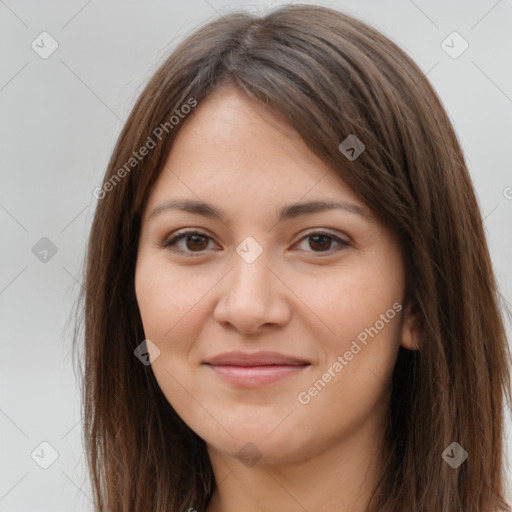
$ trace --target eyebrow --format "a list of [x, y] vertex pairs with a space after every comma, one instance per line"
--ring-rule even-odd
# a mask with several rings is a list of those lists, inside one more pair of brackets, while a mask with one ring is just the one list
[[[313, 201], [293, 204], [282, 207], [279, 211], [278, 216], [278, 221], [296, 218], [303, 215], [336, 209], [340, 209], [362, 217], [368, 219], [371, 217], [365, 208], [355, 204], [342, 201], [333, 201], [317, 200]], [[208, 203], [201, 201], [182, 199], [173, 199], [165, 202], [156, 207], [151, 213], [148, 220], [165, 211], [172, 210], [178, 210], [217, 219], [226, 224], [227, 215], [224, 211]]]

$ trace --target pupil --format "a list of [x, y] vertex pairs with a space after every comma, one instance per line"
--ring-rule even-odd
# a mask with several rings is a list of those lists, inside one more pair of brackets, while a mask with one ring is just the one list
[[312, 249], [316, 249], [313, 245], [317, 243], [319, 239], [320, 240], [326, 242], [325, 244], [320, 243], [320, 250], [325, 249], [329, 249], [330, 243], [330, 237], [329, 237], [325, 235], [313, 235], [310, 239], [310, 246]]
[[194, 247], [190, 247], [190, 240], [192, 240], [192, 245], [199, 244], [200, 246], [202, 241], [204, 246], [198, 247], [195, 245], [195, 248], [200, 250], [206, 248], [207, 244], [208, 243], [204, 244], [206, 240], [205, 236], [199, 235], [189, 235], [187, 238], [187, 248], [193, 251]]

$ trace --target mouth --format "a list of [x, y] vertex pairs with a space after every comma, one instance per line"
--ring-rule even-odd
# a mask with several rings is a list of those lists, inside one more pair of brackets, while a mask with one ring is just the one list
[[221, 354], [203, 363], [214, 372], [216, 376], [233, 385], [246, 388], [266, 386], [298, 374], [305, 370], [310, 364], [308, 361], [292, 356], [271, 352], [260, 352], [251, 354], [240, 352], [229, 352], [231, 353]]

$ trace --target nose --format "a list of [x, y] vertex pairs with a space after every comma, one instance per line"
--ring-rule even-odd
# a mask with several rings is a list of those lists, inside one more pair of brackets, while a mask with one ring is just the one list
[[265, 327], [282, 327], [289, 322], [291, 315], [290, 307], [286, 294], [287, 288], [268, 266], [268, 262], [263, 253], [258, 259], [251, 263], [245, 261], [236, 254], [234, 256], [234, 267], [222, 282], [221, 296], [214, 309], [214, 319], [220, 324], [229, 325], [246, 334], [252, 334]]

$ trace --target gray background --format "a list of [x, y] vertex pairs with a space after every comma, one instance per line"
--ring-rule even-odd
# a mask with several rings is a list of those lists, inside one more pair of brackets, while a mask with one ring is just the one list
[[[80, 436], [80, 399], [70, 353], [71, 330], [64, 328], [80, 285], [81, 262], [96, 200], [91, 193], [100, 183], [119, 131], [142, 87], [174, 45], [199, 24], [237, 6], [260, 12], [280, 2], [224, 2], [220, 0], [155, 1], [85, 0], [37, 1], [0, 0], [0, 168], [2, 183], [0, 191], [0, 218], [3, 236], [0, 276], [0, 302], [2, 337], [0, 416], [1, 445], [0, 486], [0, 511], [92, 511]], [[509, 262], [512, 245], [512, 176], [510, 170], [512, 119], [512, 77], [510, 71], [512, 4], [511, 0], [449, 1], [404, 0], [388, 1], [353, 1], [322, 2], [327, 6], [338, 7], [374, 25], [405, 49], [428, 75], [450, 115], [463, 146], [485, 220], [491, 252], [503, 296], [512, 303], [512, 269]], [[469, 43], [469, 48], [455, 60], [444, 51], [440, 43], [455, 30]], [[58, 459], [47, 469], [40, 468], [30, 455], [45, 440], [58, 451]], [[45, 60], [30, 47], [44, 30], [50, 33], [60, 46]], [[36, 257], [31, 248], [46, 236], [57, 249], [56, 254]], [[50, 451], [39, 449], [40, 460], [48, 459]]]

